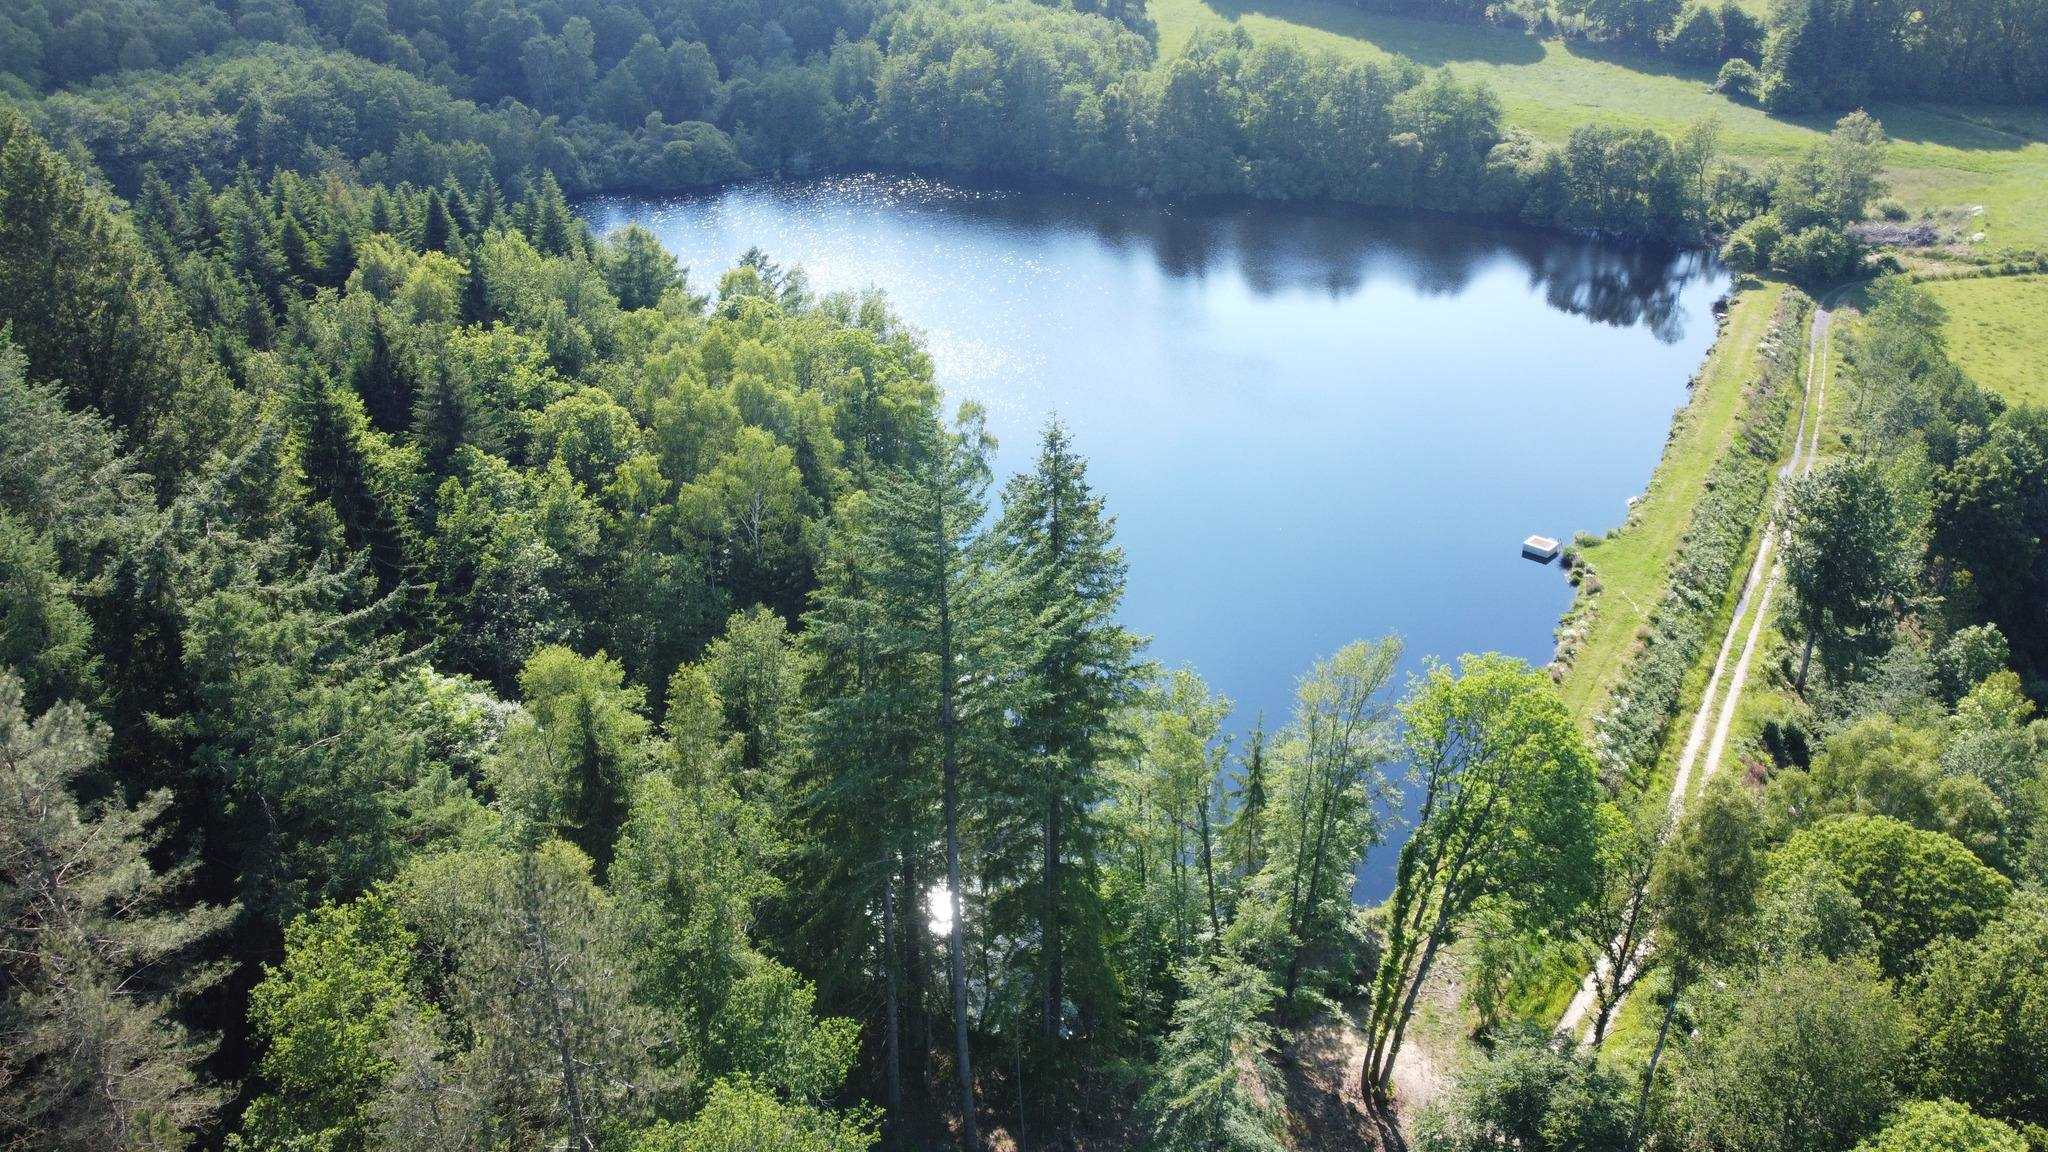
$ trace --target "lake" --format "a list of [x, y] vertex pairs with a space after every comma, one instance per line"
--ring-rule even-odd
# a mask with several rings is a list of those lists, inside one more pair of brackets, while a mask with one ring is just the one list
[[[1116, 196], [968, 189], [920, 179], [867, 176], [751, 185], [685, 198], [602, 198], [581, 209], [601, 232], [639, 223], [659, 235], [705, 292], [751, 246], [804, 271], [817, 291], [882, 288], [905, 319], [923, 331], [948, 402], [979, 401], [1000, 444], [998, 480], [1031, 464], [1041, 423], [1054, 411], [1068, 424], [1117, 523], [1130, 568], [1125, 618], [1165, 665], [1189, 664], [1237, 704], [1236, 729], [1284, 723], [1295, 679], [1314, 659], [1353, 639], [1399, 633], [1407, 642], [1406, 669], [1484, 649], [1545, 663], [1571, 591], [1558, 568], [1521, 559], [1518, 545], [1532, 532], [1563, 540], [1616, 525], [1652, 473], [1674, 413], [1715, 335], [1711, 307], [1729, 279], [1708, 257], [1502, 228], [1269, 204], [1167, 205]], [[1390, 885], [1394, 852], [1380, 848], [1361, 872], [1360, 898], [1380, 899]]]

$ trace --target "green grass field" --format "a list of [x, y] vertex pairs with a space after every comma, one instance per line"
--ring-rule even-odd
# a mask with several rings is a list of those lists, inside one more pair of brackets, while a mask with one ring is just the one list
[[[1721, 120], [1724, 150], [1740, 160], [1756, 162], [1796, 155], [1827, 130], [1831, 117], [1784, 119], [1711, 93], [1711, 72], [1637, 58], [1606, 58], [1596, 50], [1484, 26], [1442, 23], [1366, 11], [1337, 0], [1150, 0], [1162, 52], [1172, 52], [1200, 29], [1240, 25], [1256, 38], [1276, 37], [1358, 58], [1375, 59], [1396, 54], [1487, 82], [1499, 93], [1511, 124], [1555, 141], [1585, 122], [1649, 125], [1669, 132], [1710, 116]], [[1986, 109], [1915, 105], [1874, 105], [1871, 111], [1882, 119], [1895, 141], [1891, 156], [1892, 194], [1914, 209], [1980, 205], [1987, 247], [2048, 248], [2048, 112], [2040, 109]]]
[[1949, 312], [1944, 334], [1952, 357], [1975, 381], [2010, 400], [2048, 405], [2048, 276], [2030, 276], [1968, 279], [1929, 283], [1928, 288]]
[[1602, 585], [1586, 636], [1561, 687], [1564, 700], [1583, 721], [1590, 722], [1623, 669], [1638, 632], [1663, 593], [1668, 572], [1712, 464], [1728, 442], [1738, 419], [1745, 383], [1754, 378], [1758, 345], [1786, 288], [1776, 283], [1742, 292], [1733, 303], [1727, 325], [1706, 362], [1648, 489], [1626, 528], [1582, 551]]

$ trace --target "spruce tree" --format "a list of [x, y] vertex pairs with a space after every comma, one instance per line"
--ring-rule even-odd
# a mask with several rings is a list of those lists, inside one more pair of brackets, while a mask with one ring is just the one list
[[21, 682], [0, 672], [0, 973], [0, 1050], [5, 1050], [7, 1105], [0, 1112], [0, 1143], [65, 1152], [170, 1152], [184, 1147], [217, 1105], [220, 1093], [202, 1087], [198, 1070], [211, 1047], [176, 1022], [176, 1002], [204, 985], [188, 955], [196, 944], [225, 925], [229, 912], [212, 906], [173, 907], [186, 873], [153, 869], [147, 855], [154, 844], [149, 830], [170, 803], [167, 793], [153, 793], [133, 808], [116, 803], [85, 810], [72, 793], [103, 752], [107, 736], [75, 705], [63, 703], [33, 721], [23, 712]]
[[396, 504], [397, 493], [382, 474], [381, 435], [370, 427], [361, 403], [351, 391], [328, 383], [316, 367], [304, 366], [292, 409], [303, 471], [314, 495], [332, 507], [350, 547], [367, 552], [379, 592], [391, 592], [403, 582], [408, 569], [404, 511]]
[[480, 412], [466, 379], [444, 363], [436, 367], [415, 399], [412, 430], [413, 443], [420, 453], [422, 463], [431, 474], [447, 476], [454, 468], [457, 452], [466, 445], [480, 445], [478, 433]]
[[352, 222], [340, 221], [336, 226], [324, 250], [321, 283], [329, 287], [339, 287], [346, 283], [348, 276], [354, 271], [357, 261], [356, 247]]
[[466, 325], [486, 325], [492, 320], [491, 293], [483, 254], [480, 250], [472, 253], [468, 261], [464, 278], [461, 305], [461, 320]]
[[455, 223], [438, 191], [430, 189], [426, 195], [422, 223], [422, 240], [424, 251], [448, 252], [451, 241], [458, 235]]
[[1116, 751], [1116, 714], [1133, 700], [1139, 683], [1136, 655], [1140, 642], [1115, 620], [1127, 578], [1123, 552], [1114, 542], [1114, 521], [1088, 483], [1085, 466], [1064, 426], [1054, 419], [1044, 429], [1036, 468], [1008, 483], [998, 529], [998, 562], [1016, 580], [1010, 625], [1030, 647], [1016, 734], [1029, 763], [1003, 798], [1010, 808], [995, 851], [1014, 854], [1002, 864], [1018, 883], [1033, 890], [1022, 916], [1039, 942], [1041, 1029], [1047, 1043], [1056, 1044], [1064, 1030], [1070, 952], [1090, 969], [1088, 992], [1079, 1005], [1084, 1021], [1111, 1016], [1097, 876], [1098, 804], [1104, 793], [1103, 765]]
[[945, 918], [957, 1072], [965, 1144], [978, 1147], [967, 991], [962, 836], [968, 782], [988, 779], [1002, 761], [1007, 734], [1002, 731], [1013, 677], [1005, 640], [1016, 632], [1006, 613], [1012, 594], [989, 562], [990, 541], [983, 535], [989, 481], [988, 458], [993, 446], [978, 408], [964, 405], [955, 428], [945, 430], [932, 420], [923, 431], [923, 445], [908, 467], [877, 484], [864, 547], [869, 551], [873, 592], [886, 624], [890, 654], [912, 668], [913, 707], [924, 714], [922, 759], [937, 768], [948, 909]]
[[808, 835], [799, 857], [803, 889], [818, 894], [803, 918], [812, 954], [830, 958], [821, 973], [822, 990], [841, 999], [869, 995], [867, 955], [875, 954], [879, 981], [885, 1112], [892, 1132], [901, 1128], [907, 1117], [906, 1069], [920, 1065], [924, 995], [918, 958], [923, 899], [915, 887], [916, 864], [938, 841], [936, 784], [919, 756], [922, 680], [911, 654], [892, 642], [887, 614], [869, 569], [875, 558], [867, 494], [853, 493], [837, 509], [836, 529], [800, 639], [810, 698], [819, 701], [809, 724], [806, 759], [795, 791]]
[[387, 434], [401, 433], [411, 424], [418, 389], [413, 364], [392, 344], [389, 323], [381, 309], [371, 313], [369, 345], [357, 360], [352, 373], [353, 385], [373, 426]]
[[1264, 720], [1262, 714], [1256, 722], [1241, 759], [1242, 771], [1233, 794], [1232, 816], [1221, 837], [1231, 873], [1240, 878], [1255, 875], [1264, 865], [1264, 821], [1268, 803], [1268, 790]]

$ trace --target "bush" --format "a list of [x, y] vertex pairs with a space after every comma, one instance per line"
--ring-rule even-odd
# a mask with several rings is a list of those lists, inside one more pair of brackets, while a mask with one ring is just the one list
[[2048, 1124], [2048, 990], [2048, 901], [2039, 896], [2022, 896], [1971, 940], [1943, 940], [1928, 951], [1925, 967], [1908, 991], [1916, 1024], [1920, 1088], [1925, 1094], [1963, 1101], [1985, 1114], [2031, 1125]]
[[1895, 199], [1886, 198], [1877, 202], [1875, 209], [1877, 215], [1882, 219], [1889, 222], [1904, 222], [1910, 218], [1910, 213], [1904, 204]]
[[1753, 218], [1736, 229], [1723, 245], [1722, 260], [1738, 272], [1760, 274], [1771, 268], [1781, 239], [1781, 230], [1777, 218], [1773, 214], [1766, 213]]
[[1963, 1105], [1946, 1100], [1913, 1102], [1899, 1109], [1882, 1131], [1857, 1145], [1854, 1152], [2027, 1152], [2027, 1142], [2011, 1126], [1999, 1121], [1979, 1116]]
[[1877, 943], [1879, 960], [1888, 975], [1897, 977], [1917, 971], [1930, 944], [1944, 938], [1970, 939], [2005, 906], [2011, 892], [2010, 882], [1986, 866], [1960, 842], [1945, 833], [1923, 830], [1886, 816], [1849, 815], [1831, 818], [1797, 833], [1772, 855], [1773, 876], [1795, 874], [1807, 861], [1818, 860], [1831, 867], [1858, 902]]
[[1856, 271], [1864, 254], [1861, 243], [1841, 229], [1823, 225], [1815, 225], [1784, 237], [1778, 244], [1772, 259], [1772, 266], [1791, 279], [1805, 283], [1826, 283], [1846, 278]]
[[1726, 61], [1718, 72], [1713, 90], [1735, 100], [1753, 103], [1758, 99], [1760, 79], [1757, 69], [1746, 59], [1737, 57]]
[[1448, 1099], [1426, 1111], [1420, 1121], [1417, 1146], [1425, 1152], [1477, 1152], [1499, 1148], [1576, 1149], [1586, 1152], [1620, 1152], [1631, 1147], [1631, 1102], [1627, 1082], [1588, 1059], [1553, 1049], [1541, 1029], [1505, 1037], [1489, 1059], [1464, 1069]]

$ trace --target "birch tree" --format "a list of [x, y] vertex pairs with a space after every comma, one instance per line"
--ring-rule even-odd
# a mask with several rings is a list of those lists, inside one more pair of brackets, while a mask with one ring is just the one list
[[1456, 673], [1443, 666], [1433, 667], [1402, 706], [1413, 777], [1423, 790], [1414, 834], [1402, 850], [1388, 916], [1387, 939], [1374, 988], [1363, 1089], [1382, 1094], [1389, 1084], [1406, 1025], [1441, 949], [1455, 939], [1477, 904], [1489, 900], [1523, 927], [1555, 923], [1591, 898], [1599, 790], [1594, 765], [1571, 716], [1541, 673], [1510, 657], [1490, 654], [1465, 657]]

